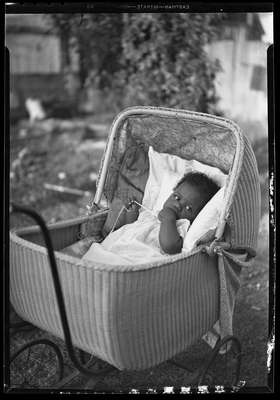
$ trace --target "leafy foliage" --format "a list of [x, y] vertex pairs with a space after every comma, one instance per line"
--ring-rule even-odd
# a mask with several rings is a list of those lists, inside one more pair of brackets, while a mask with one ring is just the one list
[[82, 86], [85, 86], [92, 82], [98, 87], [102, 88], [107, 86], [111, 86], [115, 74], [120, 68], [120, 61], [122, 52], [120, 38], [122, 30], [122, 18], [119, 18], [119, 14], [112, 14], [95, 13], [91, 14], [54, 14], [46, 15], [56, 31], [63, 41], [67, 42], [68, 48], [66, 51], [71, 49], [75, 51], [79, 54], [80, 64], [80, 78]]
[[219, 67], [218, 62], [211, 60], [205, 50], [205, 46], [215, 37], [219, 16], [212, 14], [184, 14], [179, 13], [163, 14], [154, 14], [124, 14], [124, 29], [122, 40], [124, 63], [123, 69], [127, 84], [134, 89], [137, 102], [141, 104], [150, 103], [156, 106], [162, 105], [185, 108], [202, 111], [208, 111], [210, 105], [215, 103], [216, 99], [214, 84], [215, 75]]
[[90, 84], [97, 88], [114, 90], [120, 97], [131, 105], [144, 105], [165, 106], [177, 108], [185, 108], [205, 112], [212, 112], [217, 99], [215, 91], [214, 82], [216, 73], [219, 69], [219, 61], [211, 60], [204, 47], [215, 38], [221, 18], [219, 14], [157, 13], [127, 13], [120, 14], [110, 13], [84, 14], [57, 14], [51, 15], [52, 22], [63, 39], [71, 39], [80, 57], [80, 71], [81, 83], [84, 87]]

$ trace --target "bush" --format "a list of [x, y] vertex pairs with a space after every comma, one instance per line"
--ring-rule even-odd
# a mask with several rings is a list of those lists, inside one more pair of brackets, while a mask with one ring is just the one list
[[214, 14], [183, 14], [179, 13], [163, 14], [133, 14], [123, 14], [124, 28], [122, 37], [123, 59], [123, 69], [121, 73], [127, 89], [131, 103], [142, 105], [164, 106], [178, 108], [186, 108], [190, 110], [205, 112], [212, 112], [217, 99], [214, 84], [215, 76], [220, 67], [218, 61], [211, 61], [204, 49], [205, 45], [209, 43], [215, 36], [217, 27], [220, 17]]
[[[79, 55], [79, 70], [81, 89], [89, 88], [115, 92], [117, 103], [123, 103], [123, 107], [134, 105], [148, 105], [173, 107], [213, 113], [217, 99], [214, 83], [216, 74], [220, 67], [217, 60], [211, 60], [205, 51], [205, 45], [211, 42], [215, 37], [221, 18], [220, 14], [156, 13], [131, 13], [117, 14], [113, 13], [103, 14], [93, 13], [82, 16], [75, 14], [56, 14], [50, 16], [53, 26], [61, 37], [66, 53], [72, 45]], [[69, 63], [71, 57], [66, 57]]]

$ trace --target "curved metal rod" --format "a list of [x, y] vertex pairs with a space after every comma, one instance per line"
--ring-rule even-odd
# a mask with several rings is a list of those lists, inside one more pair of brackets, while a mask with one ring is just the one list
[[43, 235], [48, 252], [53, 279], [56, 294], [58, 303], [59, 310], [64, 333], [66, 345], [70, 358], [74, 366], [82, 373], [90, 377], [104, 375], [117, 369], [113, 365], [106, 368], [97, 371], [89, 370], [80, 364], [75, 355], [70, 332], [64, 301], [55, 258], [52, 244], [50, 235], [45, 223], [41, 216], [34, 210], [29, 208], [25, 206], [20, 206], [10, 203], [10, 212], [20, 212], [28, 215], [36, 221], [40, 227]]

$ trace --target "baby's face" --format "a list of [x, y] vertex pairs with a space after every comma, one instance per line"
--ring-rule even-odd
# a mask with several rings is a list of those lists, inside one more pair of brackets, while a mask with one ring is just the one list
[[191, 183], [183, 182], [170, 196], [166, 201], [163, 206], [163, 208], [169, 207], [174, 210], [176, 215], [176, 219], [188, 219], [192, 223], [193, 221], [204, 206], [206, 204], [205, 199]]

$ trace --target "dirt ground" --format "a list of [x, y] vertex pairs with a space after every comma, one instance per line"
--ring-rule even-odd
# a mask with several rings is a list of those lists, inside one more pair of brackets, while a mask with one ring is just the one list
[[[42, 215], [46, 222], [53, 222], [85, 214], [87, 205], [91, 204], [95, 190], [95, 183], [110, 125], [113, 120], [110, 116], [98, 116], [91, 118], [64, 120], [51, 119], [31, 125], [28, 121], [21, 121], [16, 125], [11, 126], [10, 139], [10, 200], [16, 204], [22, 204], [32, 207]], [[273, 302], [273, 290], [269, 291], [269, 286], [273, 281], [273, 270], [269, 268], [269, 239], [267, 138], [263, 137], [253, 144], [259, 168], [262, 198], [261, 220], [259, 235], [259, 254], [253, 267], [241, 273], [241, 288], [237, 295], [234, 316], [234, 334], [241, 341], [243, 354], [240, 378], [244, 387], [265, 388], [268, 384], [268, 345], [272, 339], [269, 323], [273, 317], [272, 309], [269, 305], [269, 301]], [[165, 363], [161, 366], [142, 372], [122, 372], [117, 375], [104, 378], [96, 386], [96, 391], [126, 390], [130, 388], [162, 388], [166, 386], [180, 386], [184, 373], [170, 364]], [[193, 346], [179, 357], [195, 364], [202, 356], [202, 351], [208, 346], [203, 342]], [[11, 214], [9, 218], [9, 229], [35, 224], [30, 218], [19, 214]], [[25, 341], [24, 335], [20, 334], [14, 337], [11, 345], [15, 348]], [[77, 194], [58, 191], [57, 186], [78, 190]], [[73, 384], [75, 388], [81, 388], [84, 383], [84, 378], [78, 378]], [[37, 328], [34, 332], [27, 333], [27, 337], [36, 337], [44, 334]], [[65, 351], [66, 364], [71, 371], [70, 362]]]

